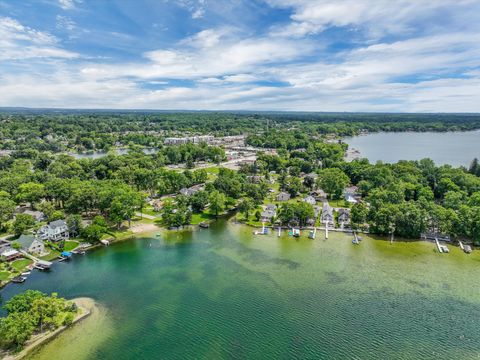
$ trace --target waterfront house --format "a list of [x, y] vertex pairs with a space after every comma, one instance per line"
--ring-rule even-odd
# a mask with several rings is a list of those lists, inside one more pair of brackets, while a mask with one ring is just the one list
[[276, 205], [272, 204], [269, 204], [265, 206], [264, 210], [261, 214], [261, 221], [264, 222], [272, 222], [273, 219], [276, 215], [277, 208]]
[[39, 237], [43, 240], [47, 240], [55, 242], [67, 239], [69, 238], [69, 230], [67, 225], [64, 220], [58, 220], [51, 222], [47, 225], [45, 225], [39, 229]]
[[286, 201], [290, 200], [291, 197], [289, 193], [283, 192], [281, 192], [277, 195], [276, 200], [279, 201]]
[[328, 202], [324, 202], [323, 204], [321, 218], [321, 222], [325, 224], [332, 225], [334, 225], [334, 219], [333, 210], [330, 206]]
[[16, 241], [21, 247], [21, 249], [29, 253], [35, 254], [39, 255], [45, 253], [45, 245], [43, 241], [32, 235], [21, 235]]
[[274, 217], [275, 217], [276, 213], [277, 212], [269, 210], [264, 210], [261, 214], [261, 218], [259, 219], [263, 222], [271, 222]]
[[10, 248], [4, 248], [0, 254], [0, 258], [5, 261], [12, 261], [18, 258], [22, 257], [22, 254], [18, 251], [14, 249]]
[[316, 201], [314, 197], [310, 195], [306, 196], [303, 200], [305, 202], [313, 206], [314, 205], [316, 205]]
[[350, 209], [346, 208], [339, 208], [338, 211], [338, 222], [342, 228], [350, 223]]

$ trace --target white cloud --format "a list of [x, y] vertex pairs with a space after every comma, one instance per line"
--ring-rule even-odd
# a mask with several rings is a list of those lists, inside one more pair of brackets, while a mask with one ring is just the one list
[[67, 10], [71, 10], [75, 8], [77, 4], [83, 3], [81, 2], [84, 0], [58, 0], [59, 5], [62, 9]]
[[[315, 111], [440, 111], [469, 112], [480, 111], [480, 24], [467, 19], [478, 17], [480, 2], [465, 0], [440, 0], [436, 1], [410, 0], [389, 1], [345, 0], [332, 1], [316, 0], [268, 0], [273, 6], [293, 9], [290, 22], [270, 28], [266, 34], [227, 25], [203, 29], [171, 46], [154, 48], [143, 53], [140, 60], [123, 63], [115, 59], [103, 60], [99, 57], [72, 63], [65, 60], [80, 56], [62, 48], [58, 39], [48, 33], [31, 29], [10, 18], [0, 18], [0, 60], [11, 61], [22, 58], [54, 58], [56, 63], [43, 72], [33, 68], [17, 75], [0, 70], [0, 106], [74, 107], [93, 108], [220, 109], [296, 110]], [[332, 27], [347, 27], [342, 36], [347, 37], [364, 29], [367, 36], [353, 48], [331, 51], [313, 35]], [[205, 2], [181, 0], [181, 4], [193, 15], [195, 11], [206, 6]], [[59, 15], [56, 26], [66, 29], [76, 25]], [[446, 20], [440, 14], [449, 13], [448, 26], [443, 26]], [[277, 83], [283, 86], [266, 86]]]
[[56, 17], [56, 25], [57, 29], [71, 32], [75, 30], [76, 28], [76, 23], [70, 18], [66, 16], [58, 15]]
[[58, 41], [55, 37], [48, 33], [36, 30], [25, 26], [10, 17], [0, 18], [0, 60], [16, 60], [36, 58], [59, 58], [70, 59], [78, 57], [78, 54], [62, 49], [58, 45]]
[[114, 66], [96, 65], [87, 66], [82, 69], [82, 73], [96, 78], [136, 77], [141, 79], [162, 78], [195, 79], [206, 77], [216, 77], [241, 73], [249, 73], [256, 70], [260, 66], [264, 66], [288, 62], [311, 53], [313, 46], [308, 42], [300, 42], [286, 39], [256, 38], [240, 40], [226, 36], [221, 35], [217, 32], [212, 30], [205, 30], [179, 43], [183, 45], [189, 44], [192, 48], [164, 49], [151, 51], [144, 54], [145, 58], [150, 62], [146, 64], [126, 64]]
[[426, 25], [434, 16], [450, 16], [448, 21], [464, 21], [463, 16], [457, 19], [454, 15], [462, 14], [467, 17], [471, 16], [469, 12], [480, 11], [480, 2], [473, 0], [437, 0], [433, 1], [421, 0], [399, 0], [395, 1], [385, 0], [337, 0], [333, 1], [325, 0], [266, 0], [271, 6], [283, 8], [293, 8], [291, 23], [281, 28], [277, 26], [273, 30], [275, 34], [286, 36], [302, 36], [323, 31], [326, 28], [331, 26], [342, 27], [346, 26], [359, 27], [369, 32], [372, 37], [376, 38], [388, 34], [407, 33], [413, 31], [422, 25], [422, 20]]

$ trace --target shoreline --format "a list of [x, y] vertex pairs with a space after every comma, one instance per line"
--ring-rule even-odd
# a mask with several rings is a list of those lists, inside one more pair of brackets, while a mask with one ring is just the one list
[[81, 297], [68, 300], [73, 302], [77, 305], [79, 312], [73, 321], [71, 325], [66, 326], [64, 325], [50, 332], [46, 332], [34, 335], [32, 338], [27, 341], [23, 349], [18, 353], [13, 353], [7, 352], [2, 354], [1, 360], [18, 360], [22, 359], [49, 342], [53, 340], [66, 330], [77, 324], [91, 315], [93, 311], [96, 311], [97, 305], [94, 299], [86, 297]]

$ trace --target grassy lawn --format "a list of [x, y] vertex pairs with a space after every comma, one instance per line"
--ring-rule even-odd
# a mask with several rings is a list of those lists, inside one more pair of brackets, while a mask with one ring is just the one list
[[219, 173], [219, 167], [215, 166], [213, 167], [205, 168], [205, 171], [210, 174], [213, 174], [218, 175]]
[[127, 229], [121, 229], [119, 230], [115, 229], [111, 229], [108, 233], [104, 234], [101, 239], [104, 240], [112, 239], [112, 237], [116, 240], [122, 240], [127, 239], [133, 236], [133, 232], [131, 230]]
[[8, 279], [10, 275], [10, 273], [5, 271], [1, 271], [3, 272], [0, 272], [0, 281], [3, 281]]
[[78, 247], [79, 243], [80, 242], [70, 240], [69, 241], [65, 241], [64, 246], [64, 251], [68, 251], [69, 252], [73, 250]]
[[215, 219], [215, 216], [211, 214], [203, 212], [199, 213], [193, 213], [192, 216], [191, 223], [192, 225], [196, 225], [200, 223], [205, 221], [207, 222], [211, 220]]
[[60, 252], [56, 250], [50, 250], [50, 253], [44, 256], [43, 256], [39, 258], [46, 261], [50, 261], [55, 259], [59, 257], [60, 257]]
[[329, 200], [328, 199], [330, 206], [335, 207], [351, 208], [351, 204], [343, 199], [337, 199], [333, 200]]
[[16, 270], [20, 272], [21, 271], [22, 271], [29, 265], [33, 262], [31, 259], [22, 259], [12, 262], [11, 266]]
[[149, 205], [148, 205], [143, 208], [142, 213], [153, 216], [158, 216], [159, 214], [159, 212], [155, 212], [153, 206]]
[[213, 181], [217, 178], [219, 171], [219, 167], [208, 167], [210, 168], [205, 168], [205, 172], [206, 171], [208, 176], [207, 181]]

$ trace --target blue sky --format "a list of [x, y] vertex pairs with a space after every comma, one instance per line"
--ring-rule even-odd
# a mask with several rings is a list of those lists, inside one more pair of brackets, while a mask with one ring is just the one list
[[335, 0], [126, 0], [120, 1], [94, 0], [0, 0], [0, 106], [83, 108], [105, 108], [335, 111], [452, 112], [480, 112], [480, 0]]

